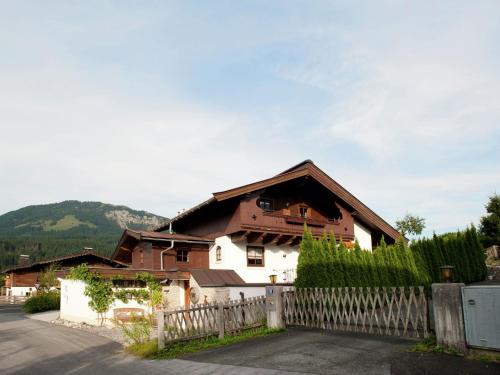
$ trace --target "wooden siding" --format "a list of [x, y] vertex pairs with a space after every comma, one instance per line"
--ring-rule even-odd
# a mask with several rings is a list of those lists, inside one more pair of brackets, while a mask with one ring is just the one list
[[[192, 268], [199, 268], [208, 269], [209, 265], [208, 245], [187, 243], [176, 243], [173, 249], [168, 250], [163, 253], [164, 261], [164, 269], [168, 269], [177, 268], [181, 270]], [[168, 248], [169, 246], [162, 243], [153, 243], [145, 241], [141, 241], [132, 251], [132, 268], [143, 268], [155, 270], [161, 270], [161, 252]], [[188, 250], [188, 262], [177, 262], [176, 259], [177, 250], [182, 250]], [[141, 251], [142, 253], [142, 258], [143, 262], [141, 262]]]
[[[6, 287], [33, 287], [38, 281], [40, 273], [44, 271], [47, 266], [48, 268], [49, 264], [35, 266], [12, 271], [8, 273], [10, 279], [6, 279]], [[67, 270], [72, 267], [85, 263], [89, 266], [114, 269], [111, 265], [94, 257], [84, 256], [79, 258], [72, 258], [56, 262], [61, 269]]]
[[[236, 234], [243, 234], [248, 231], [254, 232], [300, 236], [303, 232], [305, 222], [316, 236], [332, 232], [338, 237], [348, 241], [354, 240], [354, 219], [351, 209], [315, 179], [305, 176], [238, 197], [204, 206], [203, 208], [174, 223], [174, 230], [187, 234], [215, 238], [223, 235]], [[259, 199], [270, 199], [273, 203], [273, 209], [270, 213], [260, 208], [258, 204]], [[300, 207], [308, 207], [308, 215], [306, 219], [300, 217]]]

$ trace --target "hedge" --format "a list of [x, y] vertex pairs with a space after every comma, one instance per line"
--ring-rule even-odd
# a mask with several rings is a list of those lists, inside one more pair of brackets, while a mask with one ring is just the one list
[[429, 239], [422, 239], [408, 246], [401, 236], [394, 245], [387, 245], [382, 237], [380, 244], [372, 251], [362, 250], [357, 241], [352, 249], [348, 249], [345, 242], [340, 239], [338, 243], [333, 233], [315, 240], [306, 225], [301, 243], [295, 285], [299, 287], [327, 287], [424, 286], [428, 287], [432, 283], [441, 281], [440, 267], [444, 265], [451, 265], [455, 267], [454, 281], [468, 283], [484, 280], [487, 274], [487, 269], [485, 263], [485, 254], [473, 225], [462, 232], [450, 233], [439, 236], [435, 235]]
[[310, 231], [305, 227], [303, 238], [301, 242], [295, 285], [299, 287], [320, 287], [403, 286], [430, 285], [430, 279], [427, 273], [419, 264], [403, 239], [399, 239], [395, 245], [388, 246], [382, 238], [380, 245], [371, 252], [362, 249], [357, 241], [352, 249], [348, 249], [345, 243], [340, 239], [338, 246], [336, 237], [332, 234], [315, 240]]
[[487, 275], [487, 270], [485, 262], [486, 256], [477, 234], [475, 227], [472, 226], [461, 232], [450, 233], [439, 236], [435, 235], [431, 238], [421, 239], [412, 244], [410, 248], [414, 255], [422, 260], [422, 266], [428, 274], [432, 282], [441, 282], [440, 267], [446, 265], [454, 266], [454, 282], [470, 283], [484, 280]]

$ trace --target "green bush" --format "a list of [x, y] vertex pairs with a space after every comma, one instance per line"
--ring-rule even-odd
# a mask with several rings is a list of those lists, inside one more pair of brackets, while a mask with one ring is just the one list
[[430, 277], [423, 266], [423, 262], [413, 254], [401, 237], [394, 245], [387, 245], [382, 237], [381, 244], [371, 252], [363, 250], [356, 241], [353, 249], [348, 249], [341, 238], [338, 245], [334, 235], [324, 236], [319, 239], [314, 239], [310, 231], [305, 227], [303, 239], [301, 243], [295, 285], [299, 287], [368, 287], [411, 286], [428, 286], [430, 282]]
[[56, 291], [50, 291], [48, 292], [40, 292], [28, 298], [23, 306], [23, 310], [27, 313], [35, 313], [53, 310], [60, 310], [60, 293]]
[[115, 319], [115, 323], [119, 326], [122, 332], [123, 336], [125, 340], [128, 344], [137, 345], [143, 344], [149, 341], [151, 337], [152, 327], [152, 320], [144, 317], [132, 316], [130, 323], [125, 323]]
[[418, 260], [421, 268], [427, 272], [432, 282], [441, 282], [440, 267], [446, 265], [454, 266], [454, 282], [470, 283], [484, 280], [487, 275], [487, 270], [485, 262], [486, 257], [483, 247], [480, 242], [475, 228], [472, 225], [462, 232], [448, 233], [439, 236], [435, 235], [431, 238], [427, 238], [419, 240], [410, 247], [411, 251]]
[[334, 235], [325, 236], [315, 240], [306, 226], [301, 244], [295, 284], [298, 287], [364, 287], [387, 286], [428, 286], [432, 283], [441, 282], [440, 267], [446, 265], [454, 266], [454, 281], [468, 283], [484, 280], [487, 274], [484, 250], [480, 242], [475, 228], [471, 226], [462, 232], [450, 233], [419, 240], [408, 247], [401, 236], [394, 245], [387, 245], [382, 237], [380, 244], [371, 252], [362, 250], [357, 242], [352, 249], [348, 249], [341, 238], [338, 245]]

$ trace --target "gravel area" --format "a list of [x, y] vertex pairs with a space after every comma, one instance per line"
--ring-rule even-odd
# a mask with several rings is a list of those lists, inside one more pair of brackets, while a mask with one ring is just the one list
[[[62, 325], [68, 327], [85, 331], [90, 333], [95, 334], [102, 336], [119, 343], [125, 346], [126, 342], [121, 331], [119, 327], [100, 326], [95, 326], [84, 323], [80, 323], [68, 321], [61, 319], [51, 320], [51, 324]], [[151, 339], [156, 338], [156, 329], [153, 327], [151, 334]]]

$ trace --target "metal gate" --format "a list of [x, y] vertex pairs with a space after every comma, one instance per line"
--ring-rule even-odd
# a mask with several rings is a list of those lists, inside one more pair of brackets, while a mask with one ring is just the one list
[[284, 292], [283, 301], [285, 324], [290, 325], [311, 327], [334, 330], [362, 332], [395, 336], [428, 337], [427, 316], [427, 301], [423, 287], [403, 287], [379, 288], [347, 287], [345, 288], [298, 288], [294, 290]]
[[500, 284], [493, 286], [470, 286], [462, 288], [462, 298], [466, 338], [467, 345], [482, 348], [500, 349]]

